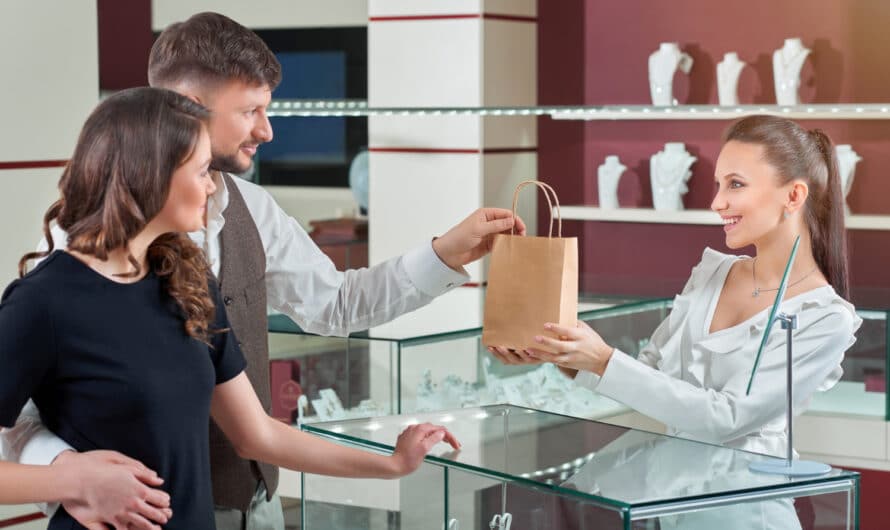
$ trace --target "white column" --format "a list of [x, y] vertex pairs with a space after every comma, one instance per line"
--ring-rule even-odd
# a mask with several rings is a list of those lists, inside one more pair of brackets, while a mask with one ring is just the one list
[[4, 286], [15, 277], [18, 260], [24, 253], [34, 250], [41, 236], [42, 217], [49, 206], [58, 196], [57, 185], [62, 169], [60, 165], [71, 156], [82, 124], [98, 100], [98, 53], [97, 12], [95, 0], [4, 0], [0, 5], [0, 69], [3, 73], [3, 82], [0, 86], [0, 99], [5, 102], [3, 125], [0, 129], [0, 242], [0, 285]]
[[[536, 178], [536, 118], [527, 116], [445, 116], [372, 116], [369, 120], [370, 168], [370, 260], [372, 264], [396, 256], [446, 230], [480, 206], [510, 207], [514, 185], [523, 179]], [[369, 0], [369, 107], [483, 107], [535, 105], [537, 100], [536, 82], [536, 2], [532, 1], [463, 1]], [[536, 200], [530, 196], [522, 202], [520, 213], [534, 230]], [[479, 262], [468, 267], [473, 282], [484, 282], [484, 267]]]

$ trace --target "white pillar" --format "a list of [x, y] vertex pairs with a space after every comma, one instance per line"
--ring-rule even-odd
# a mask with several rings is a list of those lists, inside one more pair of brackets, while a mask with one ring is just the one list
[[4, 286], [17, 275], [17, 263], [24, 253], [34, 250], [40, 238], [43, 214], [58, 195], [57, 184], [65, 161], [71, 156], [82, 124], [98, 100], [98, 48], [97, 11], [95, 0], [4, 0], [0, 5], [0, 70], [3, 74], [3, 82], [0, 86], [0, 100], [5, 101], [3, 125], [0, 129], [0, 242], [0, 285]]
[[[513, 189], [518, 181], [537, 177], [537, 143], [536, 118], [532, 116], [372, 116], [369, 120], [370, 168], [370, 263], [378, 263], [440, 234], [480, 206], [510, 207]], [[370, 0], [368, 33], [369, 61], [368, 101], [370, 107], [478, 107], [531, 106], [536, 104], [537, 6], [534, 0], [511, 1], [489, 0], [438, 2], [431, 0]], [[529, 195], [522, 203], [520, 213], [534, 230], [536, 200]], [[484, 282], [483, 265], [477, 262], [468, 268], [474, 282]]]

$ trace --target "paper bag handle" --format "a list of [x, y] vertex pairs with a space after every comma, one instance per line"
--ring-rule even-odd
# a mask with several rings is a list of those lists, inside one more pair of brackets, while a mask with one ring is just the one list
[[[512, 210], [514, 217], [516, 216], [516, 211], [519, 193], [522, 188], [530, 184], [534, 184], [543, 191], [548, 203], [548, 211], [550, 214], [550, 221], [548, 237], [552, 237], [553, 227], [553, 202], [555, 202], [557, 215], [558, 227], [558, 233], [557, 237], [562, 237], [562, 223], [560, 207], [557, 195], [551, 186], [543, 182], [536, 180], [526, 180], [517, 185], [514, 194]], [[514, 228], [511, 227], [511, 235], [514, 235]], [[551, 200], [552, 193], [552, 202]]]

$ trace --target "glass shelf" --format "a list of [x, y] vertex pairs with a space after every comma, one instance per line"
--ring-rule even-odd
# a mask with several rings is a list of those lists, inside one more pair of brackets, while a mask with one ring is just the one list
[[310, 100], [276, 99], [271, 102], [267, 110], [269, 117], [324, 117], [409, 116], [423, 115], [440, 116], [475, 115], [482, 116], [547, 116], [559, 120], [730, 120], [752, 114], [771, 114], [799, 120], [804, 119], [853, 119], [876, 120], [890, 119], [890, 103], [848, 104], [816, 104], [792, 106], [764, 105], [743, 105], [728, 107], [713, 105], [694, 105], [662, 106], [640, 105], [486, 107], [369, 107], [364, 100]]
[[510, 514], [513, 529], [590, 528], [640, 529], [659, 528], [801, 528], [795, 508], [806, 506], [808, 518], [817, 524], [806, 528], [828, 528], [830, 523], [842, 528], [858, 528], [859, 474], [834, 468], [823, 476], [801, 478], [752, 473], [748, 467], [752, 462], [777, 459], [748, 452], [509, 405], [494, 405], [431, 413], [304, 425], [304, 430], [342, 444], [390, 454], [398, 434], [408, 425], [425, 422], [446, 425], [462, 444], [460, 451], [441, 444], [434, 447], [419, 470], [397, 481], [344, 479], [304, 474], [302, 487], [303, 529], [322, 528], [488, 528], [494, 516]]
[[[696, 209], [677, 211], [657, 211], [651, 208], [627, 208], [603, 209], [594, 206], [576, 205], [561, 206], [561, 216], [563, 220], [573, 220], [617, 222], [708, 225], [722, 225], [723, 223], [718, 214], [710, 210]], [[890, 215], [869, 215], [849, 214], [846, 219], [846, 228], [860, 230], [890, 230]]]

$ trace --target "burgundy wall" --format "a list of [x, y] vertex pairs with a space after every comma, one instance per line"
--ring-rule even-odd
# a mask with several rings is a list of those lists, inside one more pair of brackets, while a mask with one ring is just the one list
[[97, 0], [98, 21], [100, 89], [105, 90], [114, 90], [147, 85], [147, 68], [149, 52], [154, 39], [151, 29], [151, 0]]
[[[539, 99], [541, 104], [649, 104], [647, 57], [662, 42], [675, 41], [696, 61], [689, 76], [678, 74], [673, 88], [680, 103], [717, 103], [715, 69], [725, 52], [734, 51], [749, 64], [739, 80], [740, 103], [775, 103], [770, 56], [788, 37], [800, 37], [812, 53], [802, 73], [802, 102], [890, 102], [890, 74], [885, 63], [890, 37], [885, 25], [890, 18], [890, 2], [879, 0], [755, 0], [734, 3], [699, 0], [601, 2], [580, 0], [568, 2], [539, 2]], [[651, 207], [647, 160], [668, 141], [682, 141], [698, 158], [685, 200], [686, 208], [708, 208], [713, 190], [713, 169], [726, 121], [618, 121], [564, 122], [542, 117], [539, 122], [539, 176], [555, 186], [564, 204], [597, 204], [595, 170], [607, 154], [618, 154], [629, 168], [618, 187], [621, 206]], [[670, 295], [679, 290], [706, 245], [726, 252], [721, 227], [589, 222], [571, 222], [570, 231], [582, 237], [582, 289], [601, 292]], [[803, 121], [804, 126], [823, 128], [838, 143], [850, 143], [861, 156], [849, 201], [853, 213], [890, 214], [886, 199], [890, 186], [883, 169], [890, 166], [890, 121], [825, 121]], [[854, 287], [854, 301], [866, 306], [890, 302], [890, 232], [850, 231], [851, 280]]]

